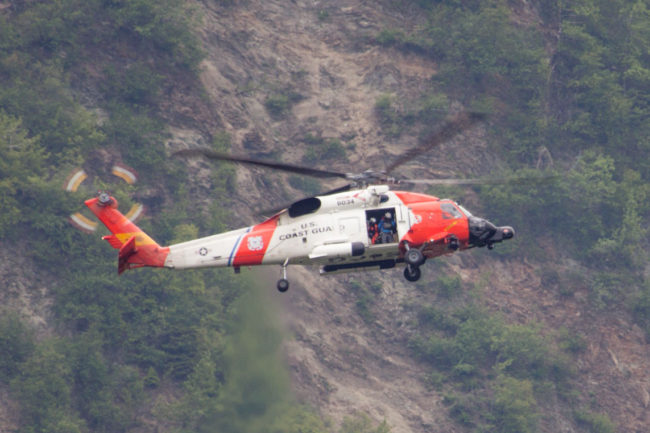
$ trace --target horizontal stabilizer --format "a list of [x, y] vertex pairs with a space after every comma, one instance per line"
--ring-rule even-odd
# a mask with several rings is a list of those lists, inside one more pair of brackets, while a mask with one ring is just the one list
[[120, 249], [122, 245], [122, 241], [120, 241], [118, 237], [114, 235], [106, 235], [108, 236], [103, 236], [102, 239], [107, 241], [112, 247], [116, 249]]

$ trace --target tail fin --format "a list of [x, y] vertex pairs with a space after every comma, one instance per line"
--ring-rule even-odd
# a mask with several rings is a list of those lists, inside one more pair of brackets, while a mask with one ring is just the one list
[[106, 193], [100, 193], [99, 196], [85, 201], [86, 205], [113, 234], [103, 237], [114, 249], [119, 249], [118, 260], [118, 275], [128, 269], [146, 266], [163, 267], [169, 251], [169, 247], [162, 247], [132, 222], [117, 210], [118, 205], [117, 200]]

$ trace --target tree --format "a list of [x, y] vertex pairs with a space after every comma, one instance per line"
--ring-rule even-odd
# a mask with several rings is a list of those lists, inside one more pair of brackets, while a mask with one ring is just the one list
[[32, 333], [14, 312], [8, 311], [1, 309], [0, 312], [0, 382], [7, 382], [20, 372], [20, 365], [30, 356], [34, 349], [35, 342]]
[[535, 431], [537, 419], [536, 402], [533, 393], [532, 383], [527, 380], [520, 380], [506, 376], [500, 376], [496, 384], [494, 391], [494, 399], [491, 412], [497, 430], [501, 433], [527, 433]]
[[0, 238], [15, 225], [20, 222], [23, 209], [23, 205], [19, 197], [22, 192], [29, 189], [34, 180], [43, 174], [47, 155], [39, 143], [37, 138], [29, 138], [23, 127], [20, 119], [10, 116], [0, 110]]
[[21, 375], [15, 378], [11, 383], [11, 387], [21, 406], [21, 417], [24, 421], [28, 431], [40, 432], [73, 433], [80, 433], [85, 430], [84, 422], [72, 413], [71, 414], [73, 373], [62, 349], [63, 340], [51, 339], [39, 345], [33, 356], [21, 365]]

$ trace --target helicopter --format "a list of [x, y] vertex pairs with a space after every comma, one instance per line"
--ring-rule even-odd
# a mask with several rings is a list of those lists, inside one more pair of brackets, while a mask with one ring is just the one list
[[129, 269], [148, 266], [181, 269], [211, 267], [232, 267], [237, 274], [243, 266], [280, 265], [282, 272], [276, 286], [281, 293], [289, 289], [287, 265], [320, 265], [320, 275], [386, 269], [403, 266], [405, 279], [413, 283], [421, 278], [421, 266], [429, 259], [477, 247], [493, 248], [495, 244], [514, 238], [515, 232], [511, 226], [497, 226], [485, 219], [475, 216], [453, 200], [410, 191], [391, 190], [391, 185], [412, 184], [430, 184], [437, 185], [486, 183], [480, 179], [397, 179], [389, 175], [393, 170], [424, 152], [447, 141], [484, 118], [481, 113], [459, 112], [438, 131], [421, 144], [404, 153], [382, 171], [367, 170], [361, 173], [345, 173], [227, 154], [204, 148], [187, 149], [176, 152], [176, 156], [205, 158], [263, 167], [320, 178], [341, 178], [347, 180], [347, 184], [324, 193], [301, 199], [274, 211], [272, 216], [255, 225], [168, 246], [161, 246], [118, 210], [118, 201], [107, 192], [100, 192], [96, 197], [86, 200], [85, 204], [112, 233], [102, 238], [118, 251], [118, 275]]

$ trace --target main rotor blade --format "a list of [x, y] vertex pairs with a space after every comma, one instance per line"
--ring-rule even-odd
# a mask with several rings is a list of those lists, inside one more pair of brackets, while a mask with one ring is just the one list
[[289, 164], [260, 160], [242, 156], [231, 155], [204, 148], [196, 148], [182, 150], [175, 152], [172, 156], [183, 156], [190, 157], [201, 156], [212, 159], [244, 164], [260, 166], [313, 177], [322, 178], [330, 178], [335, 177], [347, 179], [349, 174], [344, 173], [317, 169]]
[[444, 125], [439, 131], [430, 136], [421, 144], [407, 151], [385, 169], [387, 174], [391, 172], [396, 168], [405, 163], [443, 143], [448, 141], [462, 131], [483, 120], [487, 116], [483, 113], [471, 112], [460, 112], [448, 121]]
[[[483, 184], [485, 179], [472, 178], [474, 179], [403, 179], [397, 180], [399, 184], [415, 184], [438, 185], [470, 185]], [[503, 182], [497, 182], [500, 183], [505, 183]]]
[[549, 175], [547, 176], [513, 177], [511, 178], [478, 178], [456, 179], [451, 178], [443, 179], [399, 179], [398, 184], [416, 184], [439, 185], [483, 185], [506, 184], [522, 184], [534, 182], [547, 182], [560, 177], [559, 175]]

